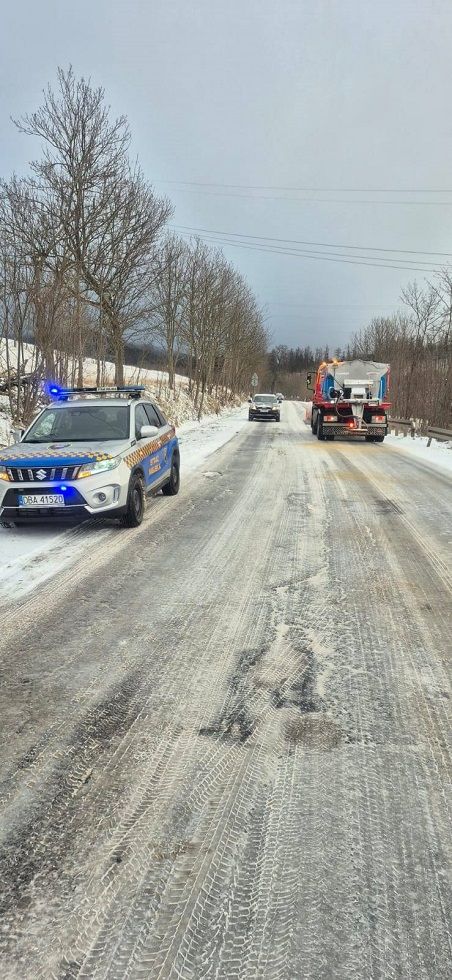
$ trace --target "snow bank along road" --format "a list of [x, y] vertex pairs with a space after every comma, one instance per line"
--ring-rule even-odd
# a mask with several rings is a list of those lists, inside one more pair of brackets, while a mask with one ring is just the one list
[[88, 563], [80, 561], [2, 617], [2, 804], [1, 814], [2, 978], [102, 979], [145, 978], [302, 980], [372, 978], [442, 979], [450, 976], [449, 900], [447, 886], [450, 754], [447, 661], [451, 643], [452, 480], [383, 445], [319, 443], [303, 424], [301, 405], [285, 404], [281, 424], [250, 424], [194, 474], [177, 500], [161, 498], [140, 530], [110, 535]]

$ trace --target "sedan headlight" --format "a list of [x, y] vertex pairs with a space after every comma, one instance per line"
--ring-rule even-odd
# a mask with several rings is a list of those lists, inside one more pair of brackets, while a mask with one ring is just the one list
[[6, 468], [4, 465], [0, 465], [0, 480], [5, 480], [3, 481], [10, 482], [10, 478]]
[[83, 464], [77, 475], [77, 479], [88, 477], [96, 474], [113, 470], [117, 468], [121, 462], [121, 458], [98, 460], [87, 464]]

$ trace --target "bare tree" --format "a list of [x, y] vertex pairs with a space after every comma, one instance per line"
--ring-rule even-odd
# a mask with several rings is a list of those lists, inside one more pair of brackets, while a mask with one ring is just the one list
[[71, 280], [76, 303], [75, 315], [79, 338], [79, 362], [83, 356], [83, 336], [81, 326], [82, 298], [103, 308], [100, 322], [109, 335], [115, 361], [117, 383], [123, 383], [124, 336], [145, 312], [143, 300], [149, 285], [150, 266], [157, 238], [172, 210], [170, 201], [156, 197], [137, 166], [131, 166], [128, 156], [130, 134], [125, 116], [112, 121], [103, 89], [91, 87], [90, 80], [76, 79], [71, 68], [67, 71], [58, 70], [58, 88], [56, 93], [49, 87], [44, 94], [43, 106], [15, 123], [21, 131], [41, 138], [44, 149], [42, 158], [32, 163], [34, 193], [48, 216], [48, 224], [54, 233], [55, 252], [46, 258], [47, 262], [70, 260]]
[[[166, 348], [169, 383], [173, 387], [178, 356], [183, 356], [188, 365], [190, 388], [200, 415], [207, 395], [213, 392], [220, 399], [242, 391], [265, 354], [266, 338], [262, 315], [246, 282], [221, 253], [197, 241], [187, 244], [173, 235], [161, 236], [173, 208], [167, 199], [156, 196], [140, 169], [129, 161], [130, 135], [125, 117], [112, 118], [102, 88], [94, 88], [88, 79], [77, 79], [71, 69], [58, 71], [56, 90], [47, 87], [39, 110], [15, 122], [20, 131], [40, 139], [43, 153], [31, 163], [31, 176], [21, 179], [14, 177], [0, 185], [0, 235], [2, 270], [3, 335], [24, 347], [24, 337], [33, 338], [40, 358], [39, 370], [49, 376], [82, 383], [84, 356], [96, 356], [98, 382], [102, 378], [104, 361], [110, 353], [114, 356], [116, 381], [123, 383], [125, 346], [134, 341], [146, 345], [157, 335]], [[20, 355], [20, 372], [25, 363]]]
[[154, 266], [152, 321], [156, 336], [165, 344], [166, 350], [169, 387], [174, 389], [177, 352], [182, 342], [183, 324], [186, 311], [188, 288], [188, 271], [189, 249], [185, 242], [173, 234], [169, 234], [165, 238], [154, 259]]

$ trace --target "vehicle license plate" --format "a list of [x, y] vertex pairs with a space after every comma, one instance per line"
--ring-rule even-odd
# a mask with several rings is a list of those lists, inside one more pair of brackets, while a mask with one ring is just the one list
[[60, 507], [65, 506], [64, 496], [61, 494], [28, 494], [26, 495], [19, 495], [19, 507]]

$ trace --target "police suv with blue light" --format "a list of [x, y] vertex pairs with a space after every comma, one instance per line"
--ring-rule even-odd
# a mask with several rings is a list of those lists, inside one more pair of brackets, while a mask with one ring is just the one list
[[46, 406], [23, 434], [18, 445], [0, 449], [0, 519], [6, 523], [97, 516], [118, 517], [124, 526], [137, 527], [143, 519], [146, 496], [161, 490], [166, 495], [178, 494], [180, 479], [180, 459], [178, 442], [174, 427], [167, 422], [158, 406], [148, 397], [143, 386], [68, 388], [49, 386], [48, 393], [54, 401]]

